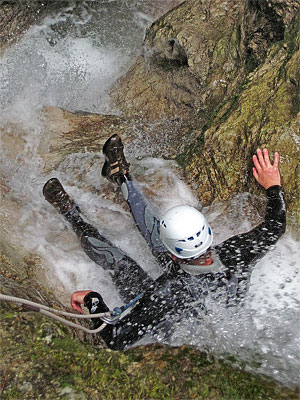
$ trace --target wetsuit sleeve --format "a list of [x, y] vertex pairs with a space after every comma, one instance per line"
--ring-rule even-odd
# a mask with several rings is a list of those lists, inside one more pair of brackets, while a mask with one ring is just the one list
[[[88, 309], [91, 315], [92, 314], [103, 313], [109, 311], [108, 307], [105, 303], [102, 297], [99, 293], [95, 292], [89, 292], [84, 298], [84, 304]], [[105, 323], [99, 318], [93, 318], [92, 321], [93, 321], [94, 329], [96, 329]], [[108, 335], [112, 335], [112, 328], [113, 327], [110, 326], [106, 327], [106, 334]]]
[[216, 250], [223, 264], [228, 267], [234, 267], [239, 266], [242, 270], [249, 271], [249, 264], [257, 261], [264, 256], [269, 249], [275, 244], [285, 231], [286, 225], [286, 209], [283, 194], [281, 187], [276, 185], [271, 187], [266, 190], [267, 200], [265, 219], [262, 223], [249, 232], [232, 237], [215, 247]]
[[88, 309], [91, 314], [92, 314], [110, 311], [109, 310], [102, 297], [99, 293], [95, 292], [89, 292], [84, 298], [84, 304]]
[[170, 279], [170, 275], [166, 274], [160, 277], [156, 282], [143, 296], [130, 312], [120, 320], [113, 327], [107, 326], [99, 333], [109, 348], [115, 350], [121, 350], [137, 342], [146, 335], [151, 334], [151, 336], [160, 335], [158, 336], [170, 335], [172, 327], [177, 316], [182, 314], [182, 310], [185, 306], [184, 301], [184, 296], [182, 296], [182, 289], [177, 279]]

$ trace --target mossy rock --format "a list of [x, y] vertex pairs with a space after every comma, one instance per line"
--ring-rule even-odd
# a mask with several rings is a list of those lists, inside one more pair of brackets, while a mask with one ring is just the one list
[[251, 399], [255, 400], [280, 399], [292, 400], [298, 398], [297, 391], [283, 387], [270, 381], [235, 368], [191, 347], [186, 346], [175, 348], [158, 345], [148, 345], [121, 352], [100, 349], [74, 340], [69, 330], [55, 322], [35, 313], [15, 312], [6, 312], [1, 314], [1, 396], [2, 400], [49, 399], [76, 399], [86, 400], [113, 399], [117, 400], [126, 399], [138, 400], [147, 399], [181, 400], [185, 399], [236, 400]]
[[225, 99], [233, 95], [248, 74], [264, 61], [267, 51], [271, 44], [283, 38], [284, 26], [283, 18], [266, 1], [220, 0], [212, 2], [200, 2], [196, 0], [186, 1], [163, 16], [152, 24], [147, 31], [144, 43], [144, 54], [119, 81], [111, 92], [114, 101], [125, 115], [140, 117], [151, 121], [163, 118], [181, 118], [187, 125], [192, 120], [200, 125], [204, 124], [204, 119]]
[[300, 220], [300, 184], [299, 169], [300, 155], [299, 151], [300, 113], [299, 105], [300, 69], [299, 30], [295, 29], [299, 23], [299, 16], [294, 21], [291, 30], [286, 32], [286, 40], [273, 46], [265, 63], [251, 74], [238, 92], [214, 114], [206, 129], [198, 132], [198, 141], [182, 155], [181, 160], [186, 166], [186, 170], [189, 180], [199, 184], [199, 196], [204, 204], [210, 204], [219, 200], [224, 200], [229, 198], [233, 192], [254, 191], [258, 194], [259, 190], [252, 176], [252, 156], [258, 147], [268, 147], [270, 152], [279, 151], [281, 159], [280, 168], [289, 212], [288, 216], [290, 225], [299, 226]]

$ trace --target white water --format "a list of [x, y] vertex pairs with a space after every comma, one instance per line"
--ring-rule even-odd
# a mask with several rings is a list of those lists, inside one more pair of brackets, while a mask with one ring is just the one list
[[[140, 50], [145, 23], [152, 19], [140, 9], [126, 8], [126, 2], [103, 1], [104, 5], [96, 15], [86, 3], [76, 14], [72, 8], [44, 20], [41, 25], [32, 27], [18, 43], [6, 51], [0, 60], [0, 127], [3, 131], [0, 143], [1, 157], [0, 172], [10, 191], [1, 193], [2, 198], [15, 200], [21, 207], [20, 217], [12, 230], [13, 237], [18, 240], [29, 250], [40, 254], [46, 261], [44, 270], [50, 282], [66, 303], [73, 290], [87, 289], [100, 290], [109, 306], [119, 305], [121, 301], [108, 274], [88, 259], [79, 246], [76, 236], [69, 228], [63, 219], [44, 199], [41, 193], [44, 182], [52, 176], [57, 176], [76, 200], [89, 220], [135, 259], [155, 278], [161, 272], [134, 226], [130, 214], [119, 205], [95, 193], [104, 191], [108, 184], [101, 179], [102, 154], [84, 153], [71, 155], [58, 169], [45, 177], [43, 170], [43, 160], [39, 154], [49, 151], [42, 113], [43, 106], [52, 105], [74, 110], [78, 109], [101, 113], [116, 111], [111, 109], [107, 89], [127, 68], [135, 54]], [[246, 362], [246, 368], [269, 375], [288, 385], [297, 385], [299, 381], [299, 287], [300, 255], [299, 244], [287, 234], [278, 242], [275, 249], [257, 264], [252, 275], [251, 285], [245, 307], [234, 312], [222, 308], [216, 304], [211, 305], [212, 313], [203, 320], [182, 321], [173, 336], [171, 343], [175, 345], [186, 343], [224, 355], [235, 355]], [[173, 163], [151, 158], [136, 162], [137, 154], [130, 160], [137, 168], [144, 167], [144, 187], [149, 189], [160, 174], [163, 184], [161, 190], [154, 195], [153, 202], [161, 213], [175, 204], [187, 204], [200, 206], [196, 197], [180, 178]], [[251, 201], [247, 194], [234, 197], [229, 206], [220, 204], [204, 210], [212, 224], [217, 242], [239, 232], [247, 231], [261, 218], [253, 209], [251, 214], [246, 206]], [[93, 165], [81, 181], [75, 181], [92, 159]]]

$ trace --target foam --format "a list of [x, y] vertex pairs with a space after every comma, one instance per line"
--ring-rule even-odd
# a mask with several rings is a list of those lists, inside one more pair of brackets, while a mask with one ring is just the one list
[[[12, 236], [30, 251], [38, 253], [45, 261], [44, 271], [50, 284], [57, 290], [66, 294], [65, 304], [69, 305], [67, 299], [74, 290], [91, 289], [101, 292], [109, 306], [113, 307], [122, 303], [109, 275], [99, 266], [94, 264], [83, 252], [76, 237], [64, 219], [46, 202], [41, 193], [43, 185], [49, 177], [57, 176], [80, 205], [87, 219], [138, 262], [153, 277], [158, 276], [161, 271], [136, 228], [128, 211], [119, 204], [98, 194], [106, 184], [100, 179], [102, 155], [77, 184], [75, 179], [84, 173], [85, 161], [94, 160], [95, 155], [87, 152], [70, 155], [58, 170], [53, 170], [46, 177], [43, 173], [43, 163], [38, 151], [49, 152], [49, 138], [45, 134], [41, 110], [46, 105], [60, 106], [72, 110], [78, 109], [101, 112], [112, 112], [107, 93], [110, 86], [128, 66], [137, 49], [128, 49], [129, 38], [120, 39], [112, 32], [111, 41], [102, 42], [108, 34], [109, 24], [114, 27], [111, 21], [102, 27], [104, 31], [103, 36], [97, 39], [92, 31], [84, 35], [89, 26], [95, 28], [94, 14], [84, 8], [80, 14], [73, 15], [73, 8], [68, 8], [56, 16], [48, 17], [38, 26], [33, 27], [18, 43], [5, 51], [0, 61], [0, 127], [5, 133], [0, 139], [1, 153], [0, 170], [11, 191], [5, 196], [16, 202], [20, 208], [20, 218], [13, 228]], [[211, 303], [212, 313], [201, 319], [189, 319], [181, 322], [171, 340], [172, 345], [187, 343], [220, 354], [230, 354], [246, 361], [249, 369], [272, 376], [286, 384], [296, 384], [299, 367], [299, 317], [297, 313], [299, 302], [299, 268], [300, 250], [299, 243], [286, 233], [272, 251], [257, 264], [252, 274], [249, 294], [244, 308], [236, 311], [224, 310], [221, 305]], [[141, 148], [135, 148], [130, 154], [130, 162], [137, 168], [141, 189], [153, 191], [152, 201], [159, 215], [175, 205], [184, 204], [201, 207], [197, 197], [181, 178], [174, 162], [152, 158], [137, 160], [145, 151]], [[262, 218], [258, 213], [247, 211], [245, 206], [251, 201], [250, 195], [246, 193], [234, 197], [229, 205], [220, 203], [203, 210], [213, 228], [217, 243], [234, 234], [247, 231]], [[125, 19], [135, 31], [137, 26], [145, 26], [144, 21], [148, 19], [140, 11], [135, 16]], [[59, 34], [56, 28], [60, 24], [69, 23], [71, 18], [71, 33]], [[139, 32], [140, 38], [134, 40], [134, 46], [142, 41], [143, 28]], [[116, 6], [118, 2], [106, 1], [106, 6]], [[101, 9], [102, 15], [109, 15], [108, 11]], [[158, 176], [161, 183], [157, 187]]]

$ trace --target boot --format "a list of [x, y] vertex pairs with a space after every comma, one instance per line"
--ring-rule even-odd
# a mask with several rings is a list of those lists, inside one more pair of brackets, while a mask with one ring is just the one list
[[80, 212], [79, 208], [66, 192], [60, 182], [57, 178], [52, 178], [47, 181], [43, 188], [43, 194], [46, 200], [58, 210], [60, 214], [65, 214], [74, 209]]
[[114, 183], [121, 185], [124, 181], [129, 179], [129, 163], [127, 162], [123, 152], [124, 146], [120, 138], [117, 134], [113, 134], [105, 143], [103, 147], [103, 153], [105, 157], [105, 161], [102, 170], [102, 176]]

